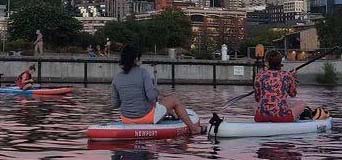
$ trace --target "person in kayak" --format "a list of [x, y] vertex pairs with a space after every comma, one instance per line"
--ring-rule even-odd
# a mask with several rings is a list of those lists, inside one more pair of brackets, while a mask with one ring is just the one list
[[32, 75], [36, 70], [36, 69], [35, 65], [31, 65], [28, 70], [25, 71], [18, 76], [15, 83], [16, 83], [16, 84], [20, 89], [25, 90], [32, 89], [34, 80], [32, 79]]
[[288, 96], [295, 97], [297, 93], [296, 88], [296, 77], [295, 75], [296, 71], [290, 72], [281, 70], [282, 64], [282, 54], [276, 51], [272, 51], [266, 55], [266, 59], [269, 68], [263, 70], [256, 75], [255, 84], [255, 99], [258, 104], [257, 108], [256, 108], [254, 120], [257, 122], [292, 122], [296, 120], [303, 111], [305, 107], [304, 102], [300, 101], [297, 101], [293, 104], [289, 104], [287, 100]]
[[[132, 45], [127, 45], [122, 50], [120, 62], [120, 65], [123, 71], [119, 73], [113, 78], [112, 85], [112, 103], [115, 108], [120, 108], [122, 122], [126, 124], [156, 124], [168, 113], [176, 113], [179, 118], [188, 126], [192, 134], [197, 134], [201, 132], [201, 128], [198, 124], [193, 124], [188, 115], [183, 104], [173, 95], [166, 96], [159, 92], [153, 83], [153, 79], [146, 69], [139, 67], [140, 59], [141, 55], [138, 49]], [[160, 101], [157, 102], [158, 97]]]

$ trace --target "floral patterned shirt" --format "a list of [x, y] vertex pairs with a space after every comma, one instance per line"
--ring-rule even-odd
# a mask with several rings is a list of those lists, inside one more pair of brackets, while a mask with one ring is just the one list
[[259, 103], [256, 112], [259, 112], [262, 116], [279, 117], [283, 117], [288, 116], [292, 113], [288, 105], [286, 100], [288, 95], [292, 97], [296, 96], [297, 91], [296, 90], [296, 78], [293, 73], [287, 71], [275, 70], [263, 70], [256, 75], [255, 86], [255, 100]]

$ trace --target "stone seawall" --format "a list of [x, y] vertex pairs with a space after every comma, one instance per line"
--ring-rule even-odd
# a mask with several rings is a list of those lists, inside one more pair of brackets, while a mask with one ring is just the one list
[[[16, 76], [24, 70], [30, 65], [35, 64], [39, 69], [34, 75], [40, 82], [53, 83], [110, 83], [114, 75], [121, 71], [121, 70], [118, 64], [118, 59], [107, 59], [103, 58], [96, 59], [92, 59], [84, 57], [0, 57], [0, 74], [4, 73], [2, 80], [4, 82], [13, 82]], [[253, 77], [255, 73], [254, 60], [215, 61], [211, 60], [191, 60], [148, 59], [144, 59], [142, 67], [146, 68], [152, 75], [154, 67], [150, 64], [156, 64], [158, 83], [170, 84], [172, 83], [179, 84], [224, 84], [247, 85], [251, 85], [253, 81]], [[301, 84], [317, 84], [316, 77], [324, 73], [322, 68], [326, 60], [319, 60], [298, 71], [298, 76]], [[342, 84], [342, 79], [341, 75], [342, 71], [342, 60], [336, 60], [334, 61], [329, 61], [334, 65], [340, 76], [339, 84]], [[304, 62], [284, 62], [284, 69], [289, 70], [303, 63]]]

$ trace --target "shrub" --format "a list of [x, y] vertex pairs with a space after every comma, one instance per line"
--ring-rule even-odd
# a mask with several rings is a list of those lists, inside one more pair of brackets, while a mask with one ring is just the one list
[[[24, 50], [32, 50], [33, 48], [33, 42], [29, 42], [25, 40], [21, 39], [16, 39], [18, 40], [6, 42], [5, 45], [5, 51]], [[3, 42], [2, 44], [1, 42], [1, 50], [2, 48]]]
[[326, 62], [322, 68], [324, 70], [324, 74], [317, 77], [317, 81], [322, 84], [332, 85], [336, 85], [338, 80], [338, 74], [333, 64], [328, 62], [327, 63]]

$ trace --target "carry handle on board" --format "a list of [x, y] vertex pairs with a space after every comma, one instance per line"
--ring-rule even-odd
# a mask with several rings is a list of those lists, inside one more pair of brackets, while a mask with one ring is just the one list
[[210, 133], [213, 126], [214, 126], [214, 134], [215, 134], [214, 136], [215, 144], [217, 144], [220, 142], [218, 141], [217, 140], [217, 136], [219, 125], [223, 122], [223, 118], [221, 118], [215, 113], [213, 113], [213, 117], [211, 118], [209, 122], [210, 126], [208, 133], [208, 139], [210, 139]]
[[[321, 54], [301, 65], [290, 71], [298, 70], [315, 61], [322, 58], [323, 57], [327, 55], [331, 54], [337, 50], [338, 49], [340, 49], [340, 46], [337, 46], [335, 47], [331, 50], [330, 51], [323, 54]], [[249, 93], [238, 96], [226, 102], [223, 106], [224, 107], [223, 110], [224, 110], [229, 106], [233, 104], [239, 100], [249, 96], [253, 94], [256, 91], [254, 90], [250, 92]]]

